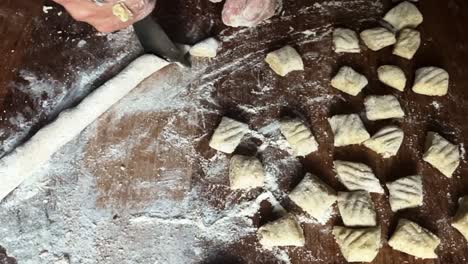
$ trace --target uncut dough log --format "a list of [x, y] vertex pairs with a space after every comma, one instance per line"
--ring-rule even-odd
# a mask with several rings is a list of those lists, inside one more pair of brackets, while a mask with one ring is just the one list
[[115, 77], [108, 81], [89, 95], [76, 107], [62, 112], [57, 119], [37, 132], [31, 139], [0, 160], [0, 201], [4, 199], [5, 197], [51, 158], [53, 154], [83, 131], [86, 127], [92, 123], [145, 79], [155, 72], [168, 65], [167, 62], [153, 55], [143, 55], [134, 61]]

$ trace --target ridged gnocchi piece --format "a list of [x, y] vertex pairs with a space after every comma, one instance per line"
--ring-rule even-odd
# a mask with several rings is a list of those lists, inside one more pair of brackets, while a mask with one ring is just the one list
[[443, 69], [436, 67], [423, 67], [416, 71], [414, 84], [412, 90], [416, 93], [431, 96], [442, 96], [446, 95], [448, 91], [449, 81], [449, 76], [448, 72]]
[[335, 191], [316, 176], [309, 173], [307, 173], [304, 178], [294, 189], [289, 195], [289, 197], [292, 201], [320, 223], [324, 225], [332, 211], [332, 206], [336, 201], [337, 197]]
[[419, 10], [414, 4], [404, 1], [393, 8], [384, 16], [383, 20], [389, 23], [396, 31], [400, 31], [401, 29], [409, 27], [410, 28], [415, 28], [423, 22], [423, 16]]
[[330, 125], [334, 135], [334, 146], [337, 147], [351, 145], [356, 144], [360, 144], [366, 140], [370, 138], [370, 136], [360, 118], [357, 114], [351, 114], [349, 115], [336, 115], [328, 119]]
[[278, 246], [304, 246], [305, 242], [302, 228], [294, 215], [289, 214], [277, 220], [266, 224], [257, 230], [257, 234], [260, 243], [264, 248], [271, 249]]
[[363, 145], [370, 149], [379, 154], [384, 158], [389, 158], [396, 155], [398, 152], [404, 139], [404, 132], [400, 128], [393, 126], [389, 126], [381, 129], [369, 139], [364, 142]]
[[376, 177], [371, 168], [365, 164], [361, 163], [345, 161], [336, 160], [334, 163], [334, 169], [340, 181], [348, 190], [352, 191], [363, 190], [368, 192], [379, 193], [385, 193], [379, 181]]
[[281, 133], [283, 134], [291, 147], [293, 151], [295, 156], [305, 156], [309, 154], [318, 150], [318, 144], [309, 128], [299, 119], [292, 119], [288, 120], [281, 121], [280, 126]]
[[371, 197], [369, 193], [365, 191], [356, 191], [352, 192], [338, 192], [338, 206], [343, 222], [345, 226], [376, 226], [377, 223], [376, 218], [376, 214], [373, 202]]
[[399, 67], [391, 65], [383, 65], [379, 67], [377, 71], [379, 80], [386, 85], [400, 91], [404, 91], [406, 84], [407, 79], [403, 71]]
[[423, 205], [423, 190], [422, 177], [419, 175], [414, 175], [412, 176], [408, 176], [386, 184], [389, 191], [389, 200], [391, 208], [393, 212], [397, 212], [399, 210], [410, 208], [414, 208]]
[[353, 68], [346, 66], [342, 66], [339, 70], [337, 74], [332, 78], [331, 82], [331, 86], [345, 93], [355, 96], [360, 93], [365, 86], [367, 86], [368, 82], [367, 78], [363, 75], [357, 72]]
[[368, 119], [373, 121], [378, 120], [394, 118], [401, 118], [405, 116], [405, 114], [401, 107], [400, 103], [396, 97], [392, 95], [384, 95], [382, 96], [370, 96], [366, 97], [364, 102], [366, 111], [366, 115]]
[[384, 48], [388, 46], [390, 46], [396, 43], [396, 38], [394, 33], [382, 27], [378, 27], [374, 28], [365, 30], [360, 33], [360, 36], [363, 41], [368, 48], [374, 51], [377, 51]]
[[364, 228], [354, 229], [356, 228], [350, 228], [335, 226], [332, 231], [335, 239], [339, 247], [341, 252], [345, 259], [349, 262], [370, 262], [374, 260], [378, 253], [381, 246], [381, 230], [380, 226], [376, 227]]
[[428, 230], [424, 228], [413, 222], [406, 219], [400, 219], [397, 226], [396, 230], [393, 235], [388, 242], [389, 246], [390, 246], [394, 249], [416, 257], [425, 259], [428, 258], [437, 258], [435, 250], [440, 243], [440, 239], [435, 235]]
[[293, 71], [304, 71], [304, 65], [301, 57], [297, 51], [291, 46], [288, 45], [280, 49], [272, 52], [267, 55], [265, 60], [272, 70], [277, 74], [284, 77], [289, 73]]
[[213, 135], [209, 144], [210, 147], [219, 151], [229, 154], [233, 152], [240, 143], [245, 134], [249, 131], [248, 125], [227, 117], [223, 117], [219, 125], [215, 131]]
[[451, 225], [459, 231], [465, 238], [468, 242], [468, 196], [464, 196], [466, 197], [462, 197], [459, 201], [459, 207]]
[[255, 157], [239, 155], [234, 155], [231, 159], [229, 172], [230, 188], [234, 190], [239, 189], [249, 189], [263, 186], [265, 178], [265, 175], [263, 167], [260, 161]]
[[349, 29], [343, 28], [336, 28], [333, 32], [333, 37], [334, 51], [337, 53], [359, 53], [360, 51], [359, 40], [357, 35], [355, 31]]
[[447, 177], [451, 178], [454, 172], [459, 165], [460, 161], [460, 150], [458, 145], [454, 145], [438, 134], [434, 132], [428, 132], [426, 139], [426, 151], [423, 156], [423, 160], [429, 163]]
[[412, 29], [406, 28], [401, 31], [398, 36], [397, 41], [394, 47], [393, 54], [407, 59], [412, 59], [419, 48], [421, 43], [421, 37], [419, 31]]

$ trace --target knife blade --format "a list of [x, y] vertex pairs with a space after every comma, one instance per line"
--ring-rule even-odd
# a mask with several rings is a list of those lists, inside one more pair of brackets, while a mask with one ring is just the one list
[[133, 25], [135, 32], [139, 40], [145, 51], [145, 52], [154, 54], [163, 58], [171, 62], [177, 62], [181, 64], [186, 67], [191, 67], [191, 63], [185, 56], [185, 55], [171, 40], [159, 24], [149, 15], [143, 19], [137, 22]]

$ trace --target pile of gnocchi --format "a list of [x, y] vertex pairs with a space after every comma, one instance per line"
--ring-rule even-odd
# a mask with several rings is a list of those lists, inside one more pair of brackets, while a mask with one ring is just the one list
[[[349, 190], [345, 192], [336, 192], [316, 175], [306, 174], [302, 181], [289, 193], [289, 199], [318, 222], [325, 225], [333, 205], [337, 204], [344, 226], [334, 226], [332, 233], [345, 259], [350, 262], [371, 262], [377, 255], [382, 245], [381, 230], [377, 220], [375, 208], [370, 193], [385, 194], [384, 188], [370, 167], [366, 164], [341, 160], [334, 160], [334, 170], [338, 179]], [[365, 30], [360, 33], [361, 40], [370, 50], [377, 51], [385, 47], [394, 45], [393, 54], [411, 60], [419, 48], [421, 41], [420, 33], [416, 29], [423, 21], [423, 16], [415, 5], [409, 2], [402, 2], [391, 9], [383, 18], [383, 26]], [[334, 146], [338, 147], [360, 144], [377, 153], [384, 159], [397, 155], [404, 138], [404, 131], [396, 126], [387, 126], [370, 136], [358, 114], [331, 116], [328, 121], [334, 136]], [[435, 251], [441, 240], [433, 233], [416, 223], [406, 219], [400, 219], [396, 229], [387, 242], [394, 249], [419, 258], [437, 258]], [[305, 242], [303, 231], [296, 216], [288, 213], [279, 219], [264, 225], [258, 229], [258, 237], [262, 246], [268, 249], [280, 246], [304, 246]], [[460, 148], [435, 132], [428, 132], [426, 138], [426, 149], [422, 159], [446, 176], [450, 179], [460, 162]], [[421, 175], [408, 175], [393, 182], [386, 183], [391, 209], [395, 212], [404, 209], [417, 207], [423, 204], [423, 181]], [[264, 186], [265, 174], [261, 161], [255, 157], [232, 155], [229, 172], [230, 188], [235, 189], [249, 189]], [[318, 150], [319, 146], [310, 128], [301, 119], [281, 120], [280, 127], [281, 132], [295, 156], [305, 156]], [[250, 131], [248, 125], [224, 116], [210, 140], [210, 147], [225, 153], [232, 154], [243, 138]], [[421, 68], [416, 71], [412, 92], [428, 96], [443, 96], [448, 93], [449, 83], [449, 74], [444, 69], [430, 66]], [[396, 97], [392, 95], [370, 95], [365, 98], [364, 103], [367, 119], [371, 121], [404, 117], [405, 113]], [[300, 55], [292, 46], [286, 46], [268, 54], [265, 60], [274, 72], [281, 76], [286, 76], [289, 72], [304, 70], [304, 65]], [[348, 66], [342, 66], [331, 80], [331, 87], [353, 96], [358, 95], [368, 84], [367, 78]], [[361, 53], [358, 35], [353, 30], [345, 28], [336, 28], [333, 32], [333, 48], [336, 53]], [[396, 65], [383, 65], [377, 68], [378, 79], [384, 84], [399, 91], [404, 91], [407, 82], [404, 72]], [[468, 238], [468, 196], [460, 198], [460, 207], [451, 225]]]

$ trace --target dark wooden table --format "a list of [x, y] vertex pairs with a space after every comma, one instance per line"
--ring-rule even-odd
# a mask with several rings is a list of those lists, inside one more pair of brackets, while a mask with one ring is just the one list
[[[325, 5], [326, 12], [314, 15], [307, 13], [303, 7], [328, 1], [284, 0], [285, 15], [273, 18], [271, 22], [223, 43], [223, 50], [209, 72], [248, 54], [255, 54], [246, 62], [251, 68], [219, 73], [215, 82], [216, 94], [222, 113], [245, 120], [254, 128], [259, 128], [268, 121], [292, 113], [300, 115], [310, 121], [321, 147], [320, 151], [301, 160], [303, 172], [285, 171], [279, 183], [282, 189], [290, 191], [306, 172], [314, 172], [337, 190], [345, 190], [331, 170], [333, 158], [362, 161], [372, 166], [382, 183], [415, 173], [424, 174], [425, 202], [423, 207], [392, 213], [384, 196], [373, 196], [384, 235], [384, 246], [373, 263], [427, 263], [460, 264], [468, 262], [468, 243], [459, 233], [449, 226], [451, 217], [455, 213], [458, 197], [468, 194], [467, 164], [464, 160], [452, 179], [447, 179], [421, 160], [425, 135], [428, 130], [434, 130], [454, 142], [468, 144], [468, 126], [465, 121], [468, 113], [468, 95], [465, 91], [468, 81], [468, 37], [465, 30], [468, 25], [468, 2], [461, 0], [426, 0], [418, 3], [425, 19], [420, 29], [424, 41], [414, 60], [408, 61], [391, 55], [391, 48], [376, 53], [366, 50], [361, 54], [338, 55], [331, 52], [329, 33], [320, 41], [308, 42], [305, 35], [288, 33], [291, 27], [297, 32], [313, 29], [326, 34], [331, 25], [343, 25], [359, 30], [375, 25], [382, 14], [371, 7], [375, 1], [345, 1], [344, 9], [337, 5]], [[89, 82], [87, 89], [91, 90], [113, 75], [142, 52], [134, 38], [126, 40], [126, 45], [111, 46], [105, 36], [97, 35], [89, 26], [75, 22], [66, 14], [57, 15], [60, 9], [51, 3], [46, 4], [54, 7], [54, 15], [43, 14], [41, 1], [5, 0], [0, 3], [0, 33], [2, 44], [0, 48], [0, 124], [3, 155], [18, 143], [25, 140], [57, 114], [62, 109], [79, 101], [76, 83], [80, 80], [76, 69], [100, 69], [102, 74]], [[326, 118], [333, 114], [363, 112], [362, 100], [368, 94], [396, 94], [409, 117], [399, 121], [364, 122], [371, 133], [388, 124], [398, 124], [405, 132], [406, 137], [398, 156], [385, 161], [370, 151], [357, 146], [335, 149]], [[192, 43], [207, 36], [222, 33], [225, 37], [239, 29], [225, 29], [219, 18], [220, 5], [215, 5], [206, 0], [161, 0], [155, 13], [172, 38], [179, 42]], [[448, 96], [437, 98], [414, 94], [408, 87], [405, 92], [399, 93], [379, 83], [374, 72], [381, 64], [396, 64], [403, 68], [412, 83], [414, 70], [421, 66], [441, 66], [450, 73], [450, 91]], [[386, 242], [400, 217], [412, 219], [434, 232], [442, 239], [442, 244], [437, 251], [439, 260], [419, 260], [391, 249]], [[330, 233], [331, 226], [342, 223], [337, 215], [325, 226], [309, 224], [304, 225], [307, 247], [288, 250], [293, 263], [345, 263]], [[357, 97], [344, 96], [323, 103], [313, 102], [313, 98], [328, 95], [340, 95], [328, 85], [330, 78], [342, 64], [351, 65], [369, 77], [370, 85]], [[270, 254], [255, 251], [256, 238], [252, 236], [213, 252], [207, 263], [276, 263]], [[303, 54], [306, 70], [281, 78], [271, 73], [261, 60], [267, 52], [285, 44], [292, 44]], [[19, 88], [28, 83], [21, 72], [24, 68], [42, 78], [57, 80], [65, 89], [56, 93], [45, 93], [39, 98], [33, 98]], [[270, 83], [274, 89], [264, 96], [258, 97], [250, 92], [259, 80]], [[266, 106], [259, 115], [249, 115], [236, 107], [240, 105]], [[260, 224], [273, 219], [266, 204], [255, 224]], [[23, 115], [26, 126], [9, 122], [19, 114]], [[102, 62], [110, 59], [116, 54], [123, 54], [122, 59], [102, 66]], [[61, 100], [54, 100], [54, 105], [44, 108], [49, 96], [61, 96]], [[0, 251], [0, 263], [14, 263], [12, 259], [6, 259], [4, 251]], [[214, 155], [205, 145], [198, 150], [206, 156]], [[79, 39], [86, 39], [88, 46], [76, 48]], [[295, 211], [299, 209], [283, 201], [288, 210]], [[392, 4], [385, 0], [383, 11]], [[213, 127], [218, 120], [212, 120]], [[219, 198], [226, 194], [219, 192]]]

